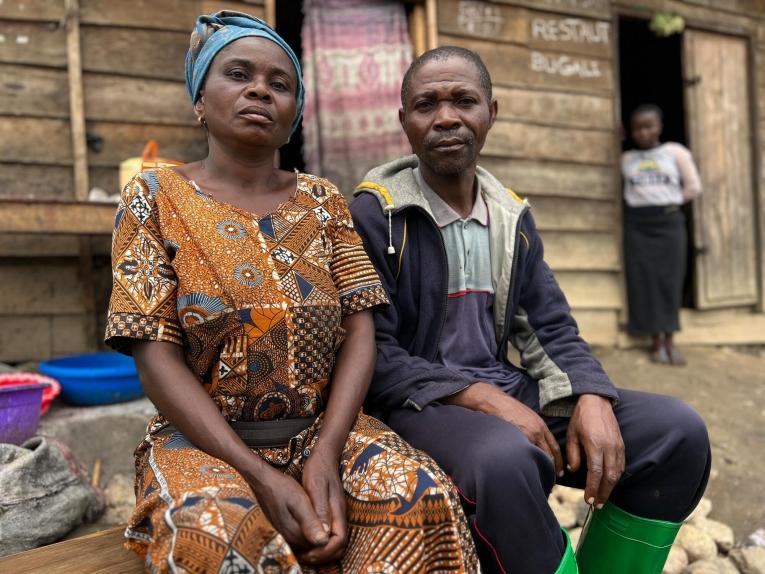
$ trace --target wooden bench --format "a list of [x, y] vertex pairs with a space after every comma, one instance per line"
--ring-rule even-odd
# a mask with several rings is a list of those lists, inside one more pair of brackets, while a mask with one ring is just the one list
[[124, 548], [124, 528], [119, 527], [0, 558], [0, 572], [18, 574], [38, 574], [42, 572], [49, 574], [140, 574], [144, 572], [142, 560], [132, 552]]

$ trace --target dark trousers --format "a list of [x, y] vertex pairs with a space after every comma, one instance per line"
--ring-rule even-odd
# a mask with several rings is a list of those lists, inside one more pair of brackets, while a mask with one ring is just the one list
[[[402, 409], [392, 412], [387, 423], [408, 442], [432, 456], [457, 485], [472, 529], [484, 573], [543, 574], [555, 572], [565, 549], [559, 525], [546, 500], [556, 480], [552, 461], [543, 451], [531, 444], [515, 426], [496, 417], [455, 406], [435, 403], [420, 411]], [[711, 456], [706, 427], [698, 413], [685, 403], [675, 398], [630, 390], [619, 390], [620, 400], [615, 412], [626, 448], [626, 469], [609, 499], [620, 508], [641, 517], [680, 522], [693, 510], [704, 491], [709, 475]], [[507, 392], [538, 411], [538, 386], [530, 380]], [[559, 443], [565, 460], [565, 438], [569, 419], [545, 417], [545, 421]], [[558, 483], [584, 488], [586, 469], [583, 461], [583, 469], [574, 474], [568, 473]]]

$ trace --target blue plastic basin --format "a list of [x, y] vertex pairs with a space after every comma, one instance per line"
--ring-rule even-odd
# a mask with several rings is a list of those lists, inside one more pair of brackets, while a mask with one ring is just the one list
[[40, 364], [39, 373], [58, 379], [62, 388], [62, 399], [70, 404], [83, 405], [94, 405], [115, 403], [137, 399], [144, 395], [137, 373], [134, 361], [131, 357], [112, 352], [100, 352], [89, 354], [70, 356], [54, 359]]

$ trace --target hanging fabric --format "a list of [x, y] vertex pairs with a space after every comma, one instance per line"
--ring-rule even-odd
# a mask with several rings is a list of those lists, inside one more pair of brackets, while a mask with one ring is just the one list
[[303, 121], [304, 155], [307, 171], [329, 179], [348, 197], [370, 168], [412, 152], [398, 120], [401, 80], [412, 59], [412, 47], [408, 32], [404, 3], [392, 0], [305, 0], [302, 36], [306, 104]]

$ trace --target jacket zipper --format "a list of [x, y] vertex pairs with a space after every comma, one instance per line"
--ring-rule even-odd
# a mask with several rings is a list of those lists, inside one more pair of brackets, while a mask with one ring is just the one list
[[503, 335], [498, 348], [498, 354], [497, 359], [505, 363], [506, 348], [510, 334], [510, 317], [511, 301], [516, 275], [518, 260], [520, 234], [521, 232], [521, 224], [528, 208], [525, 207], [518, 218], [515, 235], [515, 244], [511, 269], [511, 274], [505, 314], [505, 322]]

